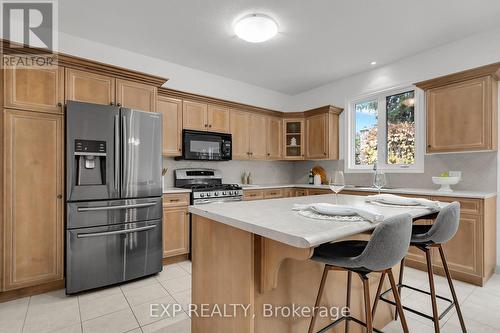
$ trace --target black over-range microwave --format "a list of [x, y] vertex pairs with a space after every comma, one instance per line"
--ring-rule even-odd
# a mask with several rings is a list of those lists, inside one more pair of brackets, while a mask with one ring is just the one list
[[182, 156], [177, 159], [190, 160], [224, 161], [232, 160], [232, 138], [231, 134], [211, 132], [188, 130], [183, 130], [182, 151]]

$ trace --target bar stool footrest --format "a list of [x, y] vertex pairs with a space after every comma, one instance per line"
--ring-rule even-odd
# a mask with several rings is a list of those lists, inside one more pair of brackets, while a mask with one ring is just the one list
[[[438, 318], [439, 320], [443, 319], [446, 315], [455, 305], [454, 301], [445, 297], [436, 294], [436, 298], [440, 299], [449, 303], [449, 306], [440, 314]], [[431, 293], [427, 291], [418, 288], [403, 284], [397, 284], [397, 288], [400, 290], [406, 288], [431, 296]], [[409, 307], [402, 305], [403, 309], [411, 312], [432, 321], [435, 319], [431, 316]], [[390, 304], [396, 307], [396, 303], [384, 297], [387, 294], [393, 290], [389, 289], [382, 293], [379, 297], [380, 300]]]
[[[323, 328], [316, 332], [317, 333], [324, 333], [331, 329], [335, 327], [339, 324], [345, 321], [351, 321], [356, 323], [364, 327], [367, 327], [366, 323], [365, 323], [358, 319], [354, 317], [350, 316], [344, 316], [337, 319]], [[377, 333], [384, 333], [384, 332], [374, 327], [373, 331]]]

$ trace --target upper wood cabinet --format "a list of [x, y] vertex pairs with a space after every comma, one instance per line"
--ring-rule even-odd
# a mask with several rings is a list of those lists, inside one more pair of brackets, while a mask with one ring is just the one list
[[267, 154], [266, 158], [272, 160], [278, 160], [283, 158], [282, 153], [283, 130], [282, 123], [282, 119], [277, 117], [268, 117], [267, 120]]
[[283, 122], [284, 134], [283, 132], [284, 140], [284, 159], [289, 160], [304, 160], [304, 118], [295, 118], [293, 119], [284, 119]]
[[208, 130], [212, 132], [229, 133], [230, 131], [230, 124], [229, 109], [225, 107], [213, 105], [208, 105], [207, 114], [207, 118]]
[[9, 290], [38, 285], [43, 283], [63, 279], [63, 247], [64, 243], [63, 224], [63, 192], [64, 166], [63, 157], [64, 153], [63, 116], [37, 112], [10, 110], [5, 109], [3, 113], [3, 173], [4, 177], [3, 190], [3, 238], [4, 242], [3, 263], [3, 290]]
[[152, 86], [127, 80], [117, 79], [116, 82], [116, 101], [117, 105], [129, 108], [145, 111], [150, 111], [154, 112], [156, 110], [157, 88]]
[[180, 156], [182, 149], [182, 100], [163, 96], [158, 96], [157, 103], [157, 112], [162, 113], [163, 131], [163, 156]]
[[10, 108], [53, 113], [63, 113], [64, 91], [64, 69], [60, 67], [58, 68], [43, 68], [9, 67], [4, 69], [4, 106]]
[[115, 103], [115, 78], [107, 76], [88, 72], [74, 69], [67, 68], [65, 75], [66, 86], [65, 97], [66, 95], [65, 101], [69, 100], [99, 104], [104, 104], [111, 105]]
[[438, 152], [449, 152], [483, 150], [495, 150], [497, 146], [497, 81], [490, 76], [485, 76], [433, 88], [426, 91], [427, 107], [427, 152], [431, 153]]
[[267, 117], [263, 115], [239, 110], [230, 110], [230, 126], [232, 137], [232, 154], [233, 159], [240, 160], [254, 159], [257, 160], [265, 160], [267, 157]]
[[470, 151], [497, 150], [498, 137], [498, 81], [500, 77], [500, 62], [416, 83], [415, 85], [425, 91], [426, 101], [427, 143], [427, 153], [463, 152]]
[[184, 100], [183, 103], [183, 128], [186, 129], [225, 133], [229, 133], [230, 122], [229, 109], [225, 107], [192, 101]]
[[208, 128], [207, 114], [207, 110], [208, 106], [204, 103], [194, 102], [196, 101], [183, 100], [183, 129], [197, 130], [202, 131], [206, 131]]
[[306, 142], [306, 159], [316, 160], [323, 159], [339, 159], [339, 115], [342, 111], [341, 109], [330, 107], [330, 111], [320, 114], [314, 115], [307, 117], [305, 122], [306, 136], [305, 140]]
[[251, 113], [249, 117], [249, 147], [250, 159], [254, 159], [263, 160], [267, 158], [267, 117], [263, 115]]
[[251, 158], [249, 152], [250, 143], [250, 137], [249, 122], [250, 116], [248, 112], [236, 110], [230, 110], [230, 129], [232, 136], [232, 158], [236, 160], [243, 160]]

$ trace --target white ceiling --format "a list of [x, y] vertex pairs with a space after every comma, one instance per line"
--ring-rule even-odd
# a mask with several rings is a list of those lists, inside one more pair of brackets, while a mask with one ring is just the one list
[[[166, 0], [162, 1], [118, 0], [59, 0], [60, 30], [69, 34], [118, 47], [288, 94], [296, 94], [353, 74], [371, 69], [370, 62], [376, 60], [379, 66], [423, 51], [500, 25], [500, 1], [496, 0], [270, 0]], [[280, 33], [270, 41], [259, 44], [246, 43], [235, 36], [232, 30], [234, 19], [252, 12], [265, 13], [275, 18], [280, 26]]]

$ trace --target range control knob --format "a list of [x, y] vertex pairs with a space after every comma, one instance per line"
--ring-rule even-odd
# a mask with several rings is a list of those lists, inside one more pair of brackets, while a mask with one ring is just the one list
[[206, 193], [206, 196], [209, 197], [211, 196], [211, 193]]
[[223, 196], [227, 195], [226, 191], [223, 191], [222, 194]]
[[203, 197], [206, 195], [204, 193], [200, 193], [200, 197], [204, 198]]
[[219, 192], [215, 192], [214, 194], [215, 196], [219, 196]]

